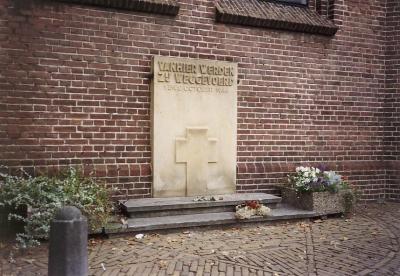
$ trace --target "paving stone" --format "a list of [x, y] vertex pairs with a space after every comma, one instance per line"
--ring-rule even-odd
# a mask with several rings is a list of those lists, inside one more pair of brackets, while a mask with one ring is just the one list
[[[319, 223], [305, 222], [294, 222], [271, 225], [262, 223], [219, 229], [191, 229], [189, 235], [182, 232], [163, 233], [156, 235], [148, 234], [140, 241], [128, 235], [107, 240], [97, 240], [89, 249], [90, 275], [252, 275], [323, 275], [400, 275], [400, 203], [388, 203], [386, 204], [372, 204], [365, 207], [359, 207], [358, 213], [350, 219], [330, 218]], [[3, 248], [0, 253], [0, 275], [47, 275], [47, 244], [22, 252], [14, 252], [14, 262], [9, 263], [9, 255]]]
[[219, 268], [218, 268], [220, 272], [225, 272], [226, 270], [226, 264], [222, 262], [219, 263]]

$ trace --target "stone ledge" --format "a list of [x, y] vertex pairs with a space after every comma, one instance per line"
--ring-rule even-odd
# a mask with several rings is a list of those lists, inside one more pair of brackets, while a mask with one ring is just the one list
[[327, 19], [317, 14], [316, 12], [304, 7], [269, 2], [261, 0], [248, 0], [244, 2], [240, 0], [217, 0], [216, 5], [217, 12], [216, 19], [218, 22], [241, 25], [270, 28], [309, 33], [331, 36], [337, 32], [338, 28], [337, 26]]
[[281, 198], [273, 195], [262, 193], [238, 193], [234, 194], [213, 195], [217, 198], [222, 197], [222, 200], [210, 201], [193, 201], [197, 196], [189, 197], [180, 197], [158, 198], [131, 199], [122, 203], [121, 207], [129, 213], [137, 212], [156, 211], [163, 211], [191, 209], [220, 207], [223, 206], [235, 206], [250, 200], [257, 200], [264, 204], [269, 205], [280, 203]]
[[180, 7], [176, 0], [110, 0], [112, 1], [106, 0], [54, 0], [56, 1], [68, 3], [81, 4], [97, 6], [127, 10], [135, 11], [152, 13], [170, 15], [174, 16], [178, 14]]
[[[150, 231], [168, 229], [174, 229], [203, 226], [226, 225], [238, 225], [246, 223], [271, 222], [278, 221], [309, 219], [317, 216], [315, 212], [311, 211], [296, 209], [287, 205], [283, 205], [278, 208], [271, 210], [271, 214], [264, 217], [256, 216], [249, 219], [238, 220], [235, 216], [235, 212], [226, 212], [214, 213], [196, 214], [171, 216], [148, 218], [131, 218], [127, 220], [128, 224], [126, 228], [117, 230], [120, 232], [127, 232]], [[107, 233], [112, 234], [109, 230]]]

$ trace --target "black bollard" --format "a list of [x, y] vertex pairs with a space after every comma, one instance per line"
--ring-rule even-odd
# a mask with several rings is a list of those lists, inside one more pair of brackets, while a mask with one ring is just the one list
[[73, 206], [66, 206], [59, 210], [51, 224], [50, 233], [49, 258], [48, 271], [48, 276], [84, 276], [88, 275], [88, 256], [87, 245], [88, 231], [87, 220], [81, 213], [79, 209]]

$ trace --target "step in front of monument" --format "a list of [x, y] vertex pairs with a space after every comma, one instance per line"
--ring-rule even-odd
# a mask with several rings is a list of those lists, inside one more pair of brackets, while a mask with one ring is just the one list
[[212, 196], [217, 200], [213, 201], [195, 201], [195, 197], [154, 198], [132, 199], [120, 204], [124, 212], [131, 218], [144, 218], [159, 217], [183, 215], [229, 212], [234, 212], [236, 206], [246, 201], [257, 200], [272, 209], [276, 208], [276, 205], [281, 202], [281, 198], [273, 195], [262, 193], [238, 193], [236, 194], [220, 195]]
[[230, 225], [242, 223], [266, 222], [295, 219], [305, 219], [317, 216], [316, 212], [296, 209], [285, 205], [281, 205], [277, 208], [271, 210], [271, 214], [269, 216], [261, 217], [256, 217], [248, 219], [239, 220], [235, 218], [235, 212], [228, 212], [208, 213], [184, 215], [175, 215], [160, 217], [136, 218], [132, 218], [128, 219], [127, 231], [135, 232], [182, 228], [203, 226], [224, 225]]

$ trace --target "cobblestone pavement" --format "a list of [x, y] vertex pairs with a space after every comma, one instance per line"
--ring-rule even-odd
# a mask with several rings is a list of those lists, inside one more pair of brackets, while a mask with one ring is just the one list
[[[352, 275], [400, 275], [400, 204], [388, 203], [379, 205], [373, 204], [361, 207], [351, 219], [335, 218], [324, 220], [284, 223], [272, 225], [264, 224], [248, 225], [238, 228], [200, 229], [158, 234], [147, 234], [144, 239], [136, 240], [132, 234], [105, 240], [92, 240], [90, 246], [90, 275], [241, 275]], [[11, 257], [6, 253], [0, 261], [0, 275], [46, 275], [47, 259], [47, 250], [46, 245]]]

